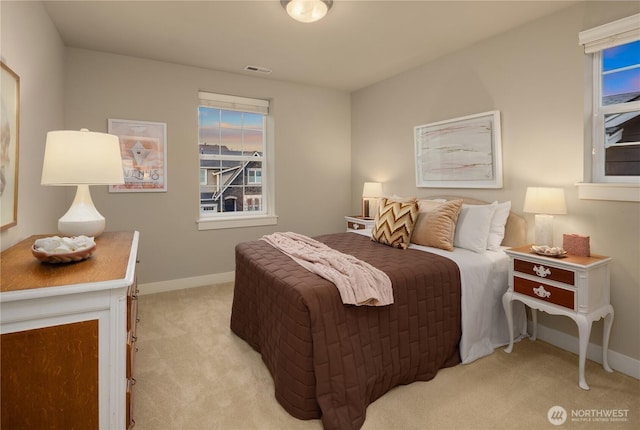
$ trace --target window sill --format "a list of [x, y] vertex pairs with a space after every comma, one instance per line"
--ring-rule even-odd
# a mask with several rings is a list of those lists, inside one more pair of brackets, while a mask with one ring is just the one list
[[198, 228], [199, 231], [205, 230], [224, 229], [233, 228], [252, 227], [270, 225], [276, 225], [277, 223], [278, 217], [274, 215], [262, 215], [258, 216], [250, 216], [222, 218], [215, 219], [209, 218], [201, 218], [197, 220]]
[[596, 200], [621, 201], [640, 202], [640, 184], [632, 183], [577, 183], [579, 193], [578, 194], [579, 199]]

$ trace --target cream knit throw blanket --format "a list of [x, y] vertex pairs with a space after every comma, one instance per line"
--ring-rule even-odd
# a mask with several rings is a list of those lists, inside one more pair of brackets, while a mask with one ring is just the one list
[[351, 255], [342, 253], [329, 247], [324, 244], [304, 235], [292, 232], [278, 232], [270, 235], [266, 235], [261, 238], [291, 258], [306, 269], [334, 283], [339, 291], [343, 303], [355, 305], [384, 306], [393, 303], [393, 293], [391, 281], [385, 273], [365, 262]]

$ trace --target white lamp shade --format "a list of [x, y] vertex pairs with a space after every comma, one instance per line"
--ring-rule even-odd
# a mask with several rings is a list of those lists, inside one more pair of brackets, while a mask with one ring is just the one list
[[48, 132], [46, 143], [41, 181], [41, 185], [76, 185], [85, 184], [90, 185], [123, 184], [124, 180], [119, 141], [117, 136], [105, 133], [91, 132], [84, 129], [80, 131], [56, 131]]
[[382, 184], [379, 182], [365, 182], [363, 188], [362, 198], [376, 198], [383, 197]]
[[523, 211], [527, 213], [543, 214], [547, 214], [551, 215], [556, 214], [566, 214], [567, 210], [564, 192], [563, 188], [533, 187], [528, 187], [526, 193]]
[[332, 5], [333, 1], [325, 0], [282, 0], [281, 3], [285, 8], [290, 17], [300, 22], [307, 23], [315, 22], [321, 19], [325, 16]]

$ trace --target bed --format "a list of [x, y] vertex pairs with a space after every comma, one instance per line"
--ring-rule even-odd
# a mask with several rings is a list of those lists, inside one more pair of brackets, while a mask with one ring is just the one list
[[[399, 249], [372, 241], [370, 231], [336, 233], [314, 238], [332, 248], [367, 262], [386, 273], [392, 281], [394, 301], [392, 305], [380, 307], [344, 305], [334, 284], [304, 268], [263, 240], [237, 244], [234, 294], [230, 324], [233, 332], [258, 351], [274, 379], [275, 397], [287, 412], [299, 419], [321, 419], [325, 429], [359, 429], [365, 421], [367, 406], [395, 386], [433, 379], [439, 369], [473, 361], [493, 352], [495, 347], [509, 343], [506, 319], [500, 300], [507, 287], [508, 260], [503, 247], [525, 244], [525, 224], [522, 218], [509, 212], [500, 249], [481, 253], [458, 247], [448, 250], [411, 243], [407, 249]], [[524, 308], [515, 310], [514, 337], [527, 332]], [[488, 207], [486, 202], [464, 198], [465, 207]], [[453, 201], [461, 198], [439, 197], [433, 201]]]

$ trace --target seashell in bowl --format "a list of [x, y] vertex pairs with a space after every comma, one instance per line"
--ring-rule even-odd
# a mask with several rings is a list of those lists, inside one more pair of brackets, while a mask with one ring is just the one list
[[559, 247], [551, 247], [544, 245], [539, 246], [533, 245], [530, 249], [535, 253], [541, 255], [553, 257], [557, 257], [566, 255], [567, 253], [563, 248]]
[[32, 253], [36, 259], [42, 262], [54, 264], [75, 262], [87, 259], [92, 255], [96, 248], [96, 245], [92, 237], [81, 236], [75, 237], [61, 237], [55, 236], [36, 240], [32, 247]]

